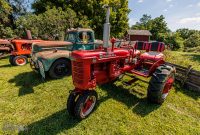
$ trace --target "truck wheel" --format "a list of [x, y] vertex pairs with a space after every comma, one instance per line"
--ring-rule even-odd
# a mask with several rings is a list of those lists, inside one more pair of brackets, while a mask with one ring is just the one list
[[14, 62], [13, 58], [14, 60], [14, 56], [12, 54], [9, 58], [9, 61], [12, 66], [15, 66]]
[[74, 91], [72, 91], [69, 96], [67, 102], [67, 110], [70, 115], [75, 116], [74, 110], [75, 108], [76, 103], [79, 97], [79, 93]]
[[76, 104], [75, 107], [74, 112], [75, 110], [75, 116], [79, 119], [81, 120], [87, 117], [91, 114], [94, 109], [97, 102], [97, 95], [96, 91], [92, 90], [93, 91], [89, 91], [85, 92], [81, 95], [80, 96], [78, 99]]
[[59, 79], [63, 77], [71, 74], [71, 65], [70, 61], [64, 59], [60, 59], [60, 60], [55, 61], [51, 67], [49, 71], [49, 75], [50, 77], [55, 79]]
[[169, 93], [172, 87], [175, 80], [175, 69], [172, 67], [166, 65], [162, 65], [157, 68], [151, 79], [149, 83], [147, 96], [149, 101], [153, 103], [160, 104], [162, 104], [165, 100]]
[[19, 56], [15, 56], [13, 59], [13, 61], [14, 65], [18, 66], [22, 66], [26, 64], [27, 64], [28, 60], [26, 56], [20, 55]]

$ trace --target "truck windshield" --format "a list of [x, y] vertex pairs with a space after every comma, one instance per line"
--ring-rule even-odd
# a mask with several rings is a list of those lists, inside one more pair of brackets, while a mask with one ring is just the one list
[[65, 39], [65, 41], [74, 42], [75, 42], [75, 35], [72, 33], [67, 33]]

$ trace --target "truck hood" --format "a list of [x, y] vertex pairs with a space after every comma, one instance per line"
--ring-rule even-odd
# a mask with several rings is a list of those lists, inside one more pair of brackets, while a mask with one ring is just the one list
[[58, 47], [63, 46], [70, 45], [74, 44], [72, 42], [62, 41], [42, 41], [44, 42], [35, 43], [34, 46], [43, 47]]

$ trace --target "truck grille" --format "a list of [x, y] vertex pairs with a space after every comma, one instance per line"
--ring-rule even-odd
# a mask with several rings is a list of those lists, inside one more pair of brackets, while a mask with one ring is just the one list
[[76, 83], [81, 84], [84, 82], [84, 69], [83, 62], [77, 62], [73, 61], [72, 63], [73, 69], [73, 74], [72, 72], [73, 77], [73, 81]]

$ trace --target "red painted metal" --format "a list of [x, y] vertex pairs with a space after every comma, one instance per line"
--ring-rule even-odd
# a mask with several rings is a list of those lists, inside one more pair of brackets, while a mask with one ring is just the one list
[[11, 53], [11, 55], [17, 56], [18, 55], [28, 55], [28, 57], [31, 53], [32, 45], [32, 43], [36, 42], [40, 42], [43, 40], [22, 40], [16, 39], [18, 40], [12, 40], [11, 43], [13, 44], [14, 48], [14, 49]]
[[[72, 72], [73, 82], [75, 86], [76, 90], [81, 91], [87, 90], [91, 90], [95, 89], [96, 85], [101, 84], [103, 84], [111, 81], [114, 80], [122, 74], [126, 72], [136, 75], [144, 77], [150, 77], [155, 71], [158, 66], [165, 63], [164, 59], [164, 55], [162, 55], [151, 57], [147, 54], [143, 55], [143, 54], [139, 55], [137, 55], [141, 53], [135, 49], [135, 45], [126, 44], [122, 44], [121, 48], [113, 48], [115, 47], [111, 47], [109, 52], [107, 48], [106, 49], [102, 49], [87, 51], [81, 51], [79, 50], [72, 52]], [[144, 49], [146, 49], [149, 44], [145, 43]], [[158, 50], [162, 50], [160, 45], [159, 44], [158, 49]], [[112, 43], [115, 42], [115, 39], [111, 39]]]
[[163, 94], [165, 94], [169, 93], [169, 92], [172, 87], [174, 82], [174, 78], [172, 77], [170, 77], [167, 81], [164, 87]]

